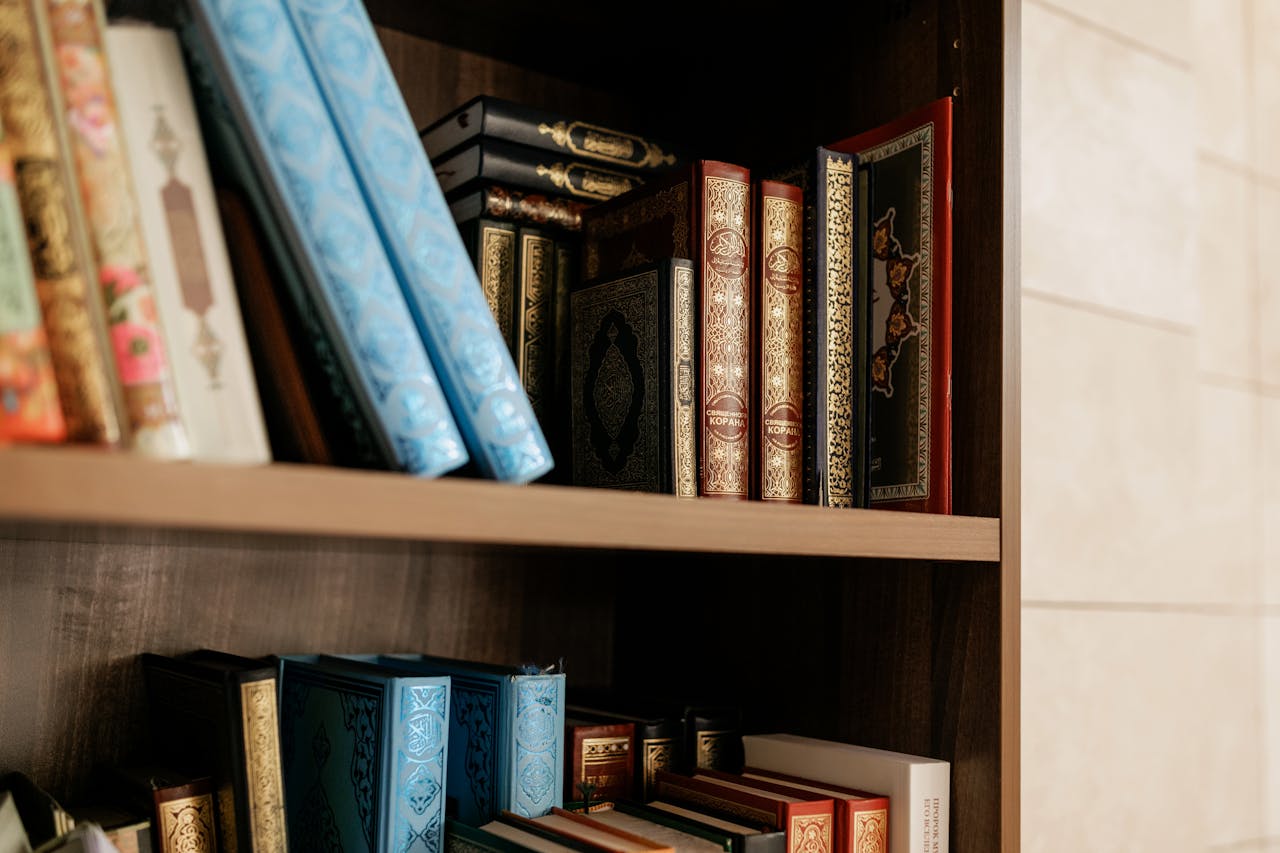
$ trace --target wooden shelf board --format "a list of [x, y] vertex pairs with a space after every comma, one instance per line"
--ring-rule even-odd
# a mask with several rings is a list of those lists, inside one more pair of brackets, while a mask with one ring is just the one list
[[17, 447], [0, 450], [0, 519], [19, 522], [78, 523], [302, 535], [534, 546], [974, 561], [1000, 560], [1000, 523], [994, 518], [926, 515], [877, 510], [845, 510], [709, 500], [679, 501], [669, 496], [543, 485], [517, 486], [459, 478], [420, 480], [407, 475], [298, 465], [241, 466], [160, 462], [86, 448]]

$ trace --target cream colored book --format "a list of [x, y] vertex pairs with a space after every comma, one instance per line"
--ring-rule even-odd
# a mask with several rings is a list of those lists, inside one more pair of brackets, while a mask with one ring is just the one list
[[196, 461], [254, 464], [270, 462], [270, 451], [231, 269], [192, 96], [177, 39], [172, 31], [139, 23], [114, 23], [107, 27], [106, 41], [129, 161], [132, 170], [161, 323], [177, 381], [180, 409]]

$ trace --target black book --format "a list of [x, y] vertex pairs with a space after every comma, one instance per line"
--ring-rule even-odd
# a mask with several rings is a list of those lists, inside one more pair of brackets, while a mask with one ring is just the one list
[[573, 484], [666, 493], [685, 498], [696, 498], [698, 477], [695, 337], [697, 302], [693, 261], [673, 258], [635, 268], [624, 274], [587, 283], [570, 295], [569, 378]]
[[857, 156], [818, 147], [809, 161], [776, 174], [776, 178], [802, 187], [805, 203], [804, 276], [804, 503], [838, 507], [865, 507], [869, 505], [868, 463], [870, 432], [869, 382], [870, 310], [868, 285], [870, 272], [869, 229], [870, 168], [860, 168]]
[[636, 172], [606, 166], [529, 147], [486, 138], [475, 142], [447, 157], [431, 161], [434, 171], [441, 188], [452, 201], [482, 183], [492, 183], [536, 191], [550, 195], [592, 202], [604, 201], [622, 194], [643, 184], [644, 180]]
[[287, 851], [277, 708], [277, 668], [267, 661], [205, 650], [177, 657], [146, 653], [141, 655], [149, 710], [151, 747], [156, 760], [183, 773], [213, 776], [219, 819], [219, 848], [276, 853]]
[[632, 133], [604, 127], [491, 96], [481, 95], [461, 105], [420, 132], [425, 150], [432, 160], [443, 157], [477, 137], [501, 139], [580, 160], [596, 162], [617, 168], [654, 171], [677, 165], [679, 161], [668, 146]]
[[514, 334], [516, 281], [518, 254], [518, 238], [516, 224], [487, 217], [477, 217], [459, 223], [459, 229], [476, 270], [486, 302], [494, 316], [503, 339], [510, 351], [515, 355], [515, 338]]

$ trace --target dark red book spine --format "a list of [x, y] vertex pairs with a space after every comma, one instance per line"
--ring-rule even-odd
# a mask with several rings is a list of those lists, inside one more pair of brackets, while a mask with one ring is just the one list
[[631, 799], [634, 787], [635, 726], [631, 723], [607, 724], [570, 723], [567, 732], [569, 766], [565, 775], [565, 801], [584, 800], [583, 783], [592, 785], [590, 800], [606, 800]]

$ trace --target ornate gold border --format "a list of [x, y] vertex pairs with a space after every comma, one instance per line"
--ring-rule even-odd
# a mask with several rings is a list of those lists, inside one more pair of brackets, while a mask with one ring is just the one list
[[251, 831], [254, 853], [287, 853], [284, 817], [284, 806], [276, 702], [276, 684], [274, 679], [262, 679], [241, 684], [242, 716]]
[[696, 321], [694, 291], [694, 272], [691, 267], [677, 266], [674, 272], [675, 290], [672, 296], [673, 312], [673, 364], [675, 371], [673, 393], [674, 398], [673, 463], [675, 493], [678, 498], [697, 498], [697, 372], [694, 342]]
[[483, 293], [491, 311], [494, 316], [501, 334], [509, 349], [513, 347], [512, 330], [513, 297], [515, 270], [515, 235], [513, 231], [493, 226], [486, 225], [481, 228], [480, 241], [480, 276]]

